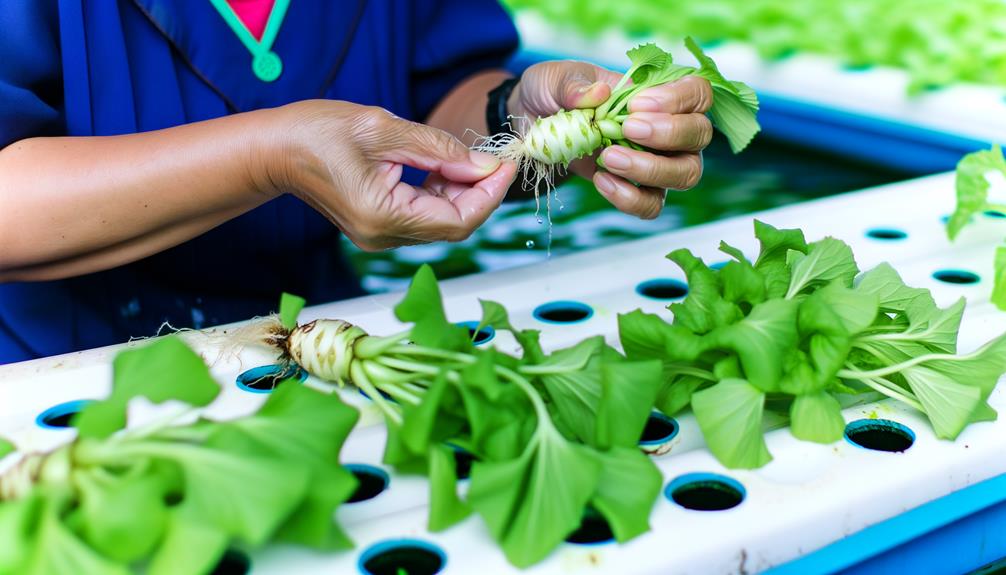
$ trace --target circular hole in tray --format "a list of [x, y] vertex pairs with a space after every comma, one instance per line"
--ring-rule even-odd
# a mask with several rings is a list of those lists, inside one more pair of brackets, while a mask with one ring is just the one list
[[914, 432], [906, 426], [894, 421], [882, 419], [860, 419], [847, 424], [844, 435], [847, 440], [857, 446], [872, 450], [890, 452], [904, 452], [913, 445], [915, 438]]
[[448, 446], [452, 449], [454, 454], [456, 477], [461, 480], [470, 478], [472, 463], [478, 459], [467, 450], [448, 443]]
[[675, 419], [658, 412], [652, 412], [648, 418], [639, 441], [639, 445], [657, 445], [668, 442], [675, 437], [679, 431], [679, 427]]
[[866, 232], [866, 236], [873, 239], [888, 241], [895, 241], [907, 239], [908, 234], [900, 229], [890, 228], [872, 228]]
[[950, 270], [939, 270], [933, 273], [933, 277], [938, 280], [945, 283], [964, 285], [974, 284], [980, 282], [980, 276], [972, 272], [964, 270], [948, 269]]
[[92, 400], [76, 400], [56, 405], [49, 408], [38, 415], [36, 419], [36, 424], [40, 427], [50, 429], [62, 429], [71, 427], [71, 423], [72, 417], [84, 408]]
[[674, 300], [684, 298], [688, 293], [688, 287], [685, 282], [678, 280], [666, 278], [646, 280], [636, 286], [636, 292], [645, 297], [658, 300]]
[[584, 321], [591, 318], [593, 314], [593, 310], [589, 305], [575, 301], [555, 301], [538, 306], [533, 312], [533, 316], [540, 321], [547, 323], [560, 324], [566, 324]]
[[608, 543], [614, 541], [614, 535], [606, 519], [598, 512], [592, 508], [588, 508], [585, 513], [579, 527], [565, 539], [567, 542], [584, 545], [599, 544]]
[[745, 491], [742, 485], [735, 480], [725, 476], [708, 473], [691, 473], [679, 477], [670, 482], [664, 490], [665, 497], [677, 504], [687, 509], [701, 511], [720, 511], [735, 507], [743, 501], [745, 496]]
[[251, 561], [245, 553], [239, 550], [233, 549], [228, 549], [221, 558], [211, 573], [211, 575], [245, 575], [250, 571], [251, 565]]
[[1006, 218], [1006, 213], [996, 210], [988, 210], [983, 212], [983, 215], [990, 218], [999, 219]]
[[447, 561], [446, 554], [438, 547], [425, 541], [414, 539], [400, 539], [384, 541], [373, 545], [361, 554], [358, 565], [360, 572], [366, 575], [399, 575], [404, 572], [410, 575], [435, 575], [443, 570]]
[[383, 470], [373, 466], [362, 464], [346, 464], [345, 467], [355, 476], [358, 481], [358, 485], [355, 491], [346, 502], [348, 504], [360, 502], [372, 499], [384, 491], [390, 483], [390, 479], [387, 473]]
[[307, 372], [295, 366], [287, 366], [279, 364], [271, 364], [250, 369], [238, 375], [236, 379], [237, 386], [242, 390], [253, 393], [271, 393], [279, 383], [288, 378], [297, 378], [301, 383], [307, 379]]
[[478, 328], [480, 321], [468, 321], [457, 324], [467, 329], [474, 345], [476, 346], [485, 344], [495, 338], [495, 331], [493, 327], [489, 326], [485, 326], [476, 333], [475, 330]]

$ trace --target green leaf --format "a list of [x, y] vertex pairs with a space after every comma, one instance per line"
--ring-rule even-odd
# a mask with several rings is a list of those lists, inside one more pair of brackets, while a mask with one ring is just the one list
[[740, 310], [733, 304], [722, 298], [720, 282], [715, 272], [707, 267], [701, 259], [696, 257], [688, 249], [677, 249], [666, 256], [681, 268], [688, 278], [689, 294], [683, 302], [671, 304], [669, 308], [674, 315], [674, 323], [700, 335], [710, 332], [717, 327], [731, 324], [741, 316]]
[[0, 459], [6, 457], [7, 455], [16, 451], [16, 446], [10, 441], [0, 437]]
[[993, 291], [991, 295], [991, 302], [997, 306], [1000, 310], [1006, 311], [1006, 246], [1002, 246], [997, 249], [994, 264], [994, 284]]
[[487, 326], [491, 326], [496, 329], [514, 332], [516, 331], [510, 323], [509, 317], [507, 311], [503, 305], [493, 301], [479, 299], [482, 311], [482, 317], [475, 332], [477, 332]]
[[760, 243], [760, 252], [754, 266], [764, 277], [767, 298], [777, 298], [785, 295], [790, 283], [790, 271], [787, 265], [787, 254], [792, 250], [805, 253], [808, 249], [802, 231], [797, 229], [778, 229], [755, 219], [754, 223], [755, 235]]
[[440, 292], [434, 273], [429, 265], [423, 264], [416, 273], [405, 296], [394, 309], [396, 317], [401, 321], [414, 323], [410, 336], [411, 341], [419, 345], [446, 350], [469, 350], [472, 346], [467, 329], [449, 322], [444, 311]]
[[718, 248], [720, 251], [732, 257], [739, 262], [748, 262], [746, 257], [742, 250], [731, 245], [726, 243], [725, 241], [721, 241]]
[[297, 326], [297, 319], [306, 302], [304, 298], [284, 292], [281, 295], [279, 310], [280, 319], [283, 327], [289, 330], [294, 330]]
[[543, 559], [579, 525], [585, 506], [596, 491], [601, 472], [601, 465], [588, 448], [565, 441], [553, 428], [540, 428], [534, 439], [518, 458], [506, 461], [482, 461], [473, 463], [468, 502], [483, 517], [493, 537], [501, 546], [508, 560], [517, 567], [527, 567]]
[[878, 304], [881, 310], [888, 312], [903, 312], [913, 306], [917, 307], [928, 303], [933, 308], [937, 307], [928, 289], [910, 287], [904, 284], [900, 276], [889, 263], [884, 262], [859, 276], [854, 291], [875, 295], [878, 299]]
[[693, 393], [703, 385], [710, 382], [693, 376], [681, 376], [675, 378], [663, 386], [654, 403], [655, 407], [666, 415], [673, 416], [689, 405]]
[[211, 573], [226, 551], [229, 537], [212, 525], [197, 518], [186, 517], [186, 509], [177, 508], [169, 513], [167, 524], [166, 534], [162, 543], [150, 560], [147, 570], [148, 575], [174, 575], [182, 573]]
[[465, 519], [472, 511], [470, 507], [458, 497], [456, 466], [453, 450], [445, 445], [435, 445], [430, 447], [429, 456], [430, 504], [428, 523], [428, 529], [433, 532], [438, 532], [446, 529]]
[[714, 61], [706, 55], [692, 38], [687, 37], [684, 44], [700, 63], [700, 69], [695, 73], [709, 81], [713, 88], [714, 98], [710, 114], [715, 125], [727, 138], [734, 153], [742, 151], [760, 130], [757, 118], [759, 103], [755, 92], [748, 86], [742, 83], [728, 81], [719, 71]]
[[860, 290], [852, 290], [836, 282], [817, 290], [800, 303], [798, 323], [801, 332], [805, 334], [820, 333], [836, 336], [848, 336], [857, 334], [869, 328], [878, 314], [879, 302], [877, 295]]
[[622, 347], [629, 359], [667, 358], [679, 361], [693, 361], [708, 347], [703, 339], [684, 327], [671, 325], [658, 316], [636, 310], [627, 314], [618, 315], [619, 336]]
[[605, 517], [617, 541], [623, 543], [649, 530], [649, 516], [662, 487], [663, 478], [653, 461], [636, 447], [617, 447], [608, 451], [595, 453], [601, 464], [601, 473], [596, 491], [591, 500], [591, 505]]
[[43, 505], [43, 499], [37, 489], [20, 498], [6, 501], [0, 506], [0, 542], [0, 573], [22, 573], [25, 569], [25, 562], [39, 543], [35, 533], [37, 526], [37, 520], [40, 515]]
[[717, 348], [730, 350], [736, 352], [749, 382], [763, 390], [770, 391], [776, 389], [783, 371], [784, 362], [789, 351], [795, 348], [797, 343], [797, 329], [796, 322], [798, 303], [792, 300], [774, 299], [755, 306], [747, 317], [737, 323], [718, 329], [709, 336]]
[[631, 62], [631, 66], [625, 74], [631, 78], [635, 84], [643, 84], [652, 71], [657, 70], [661, 70], [671, 63], [672, 59], [670, 54], [661, 49], [653, 43], [640, 45], [628, 50], [626, 54]]
[[738, 304], [745, 304], [753, 306], [763, 302], [766, 298], [765, 278], [747, 261], [730, 261], [719, 270], [719, 278], [723, 287], [722, 292], [725, 300]]
[[791, 269], [791, 278], [786, 297], [791, 298], [808, 288], [839, 282], [846, 287], [851, 287], [854, 279], [859, 272], [851, 248], [842, 241], [829, 237], [809, 244], [807, 254], [797, 251], [790, 251], [787, 255], [787, 263]]
[[982, 394], [980, 389], [956, 381], [947, 375], [921, 366], [906, 369], [901, 372], [913, 392], [925, 408], [926, 413], [932, 424], [937, 437], [953, 440], [965, 427], [982, 400]]
[[463, 379], [466, 383], [459, 388], [471, 430], [471, 451], [488, 460], [499, 460], [515, 458], [521, 452], [531, 436], [535, 426], [535, 418], [526, 396], [512, 385], [495, 382], [500, 390], [491, 398], [479, 388], [466, 384], [469, 380], [464, 374]]
[[138, 476], [134, 474], [119, 476], [103, 473], [99, 476], [94, 470], [81, 469], [74, 472], [74, 482], [79, 490], [82, 538], [97, 551], [109, 558], [122, 563], [128, 563], [142, 559], [153, 550], [163, 535], [167, 522], [167, 509], [164, 502], [170, 484], [162, 475], [145, 473]]
[[798, 439], [820, 443], [831, 443], [842, 438], [845, 426], [845, 421], [841, 413], [841, 407], [838, 401], [827, 392], [822, 391], [813, 394], [801, 395], [795, 398], [790, 410], [791, 424], [791, 432]]
[[120, 352], [113, 361], [113, 386], [111, 394], [106, 400], [91, 402], [75, 417], [73, 423], [77, 428], [81, 437], [104, 438], [126, 426], [126, 406], [132, 398], [143, 396], [155, 404], [174, 399], [195, 406], [207, 406], [218, 394], [220, 389], [202, 359], [176, 336], [168, 336], [136, 349]]
[[726, 379], [711, 387], [695, 393], [692, 397], [692, 407], [708, 447], [715, 457], [726, 467], [749, 469], [761, 467], [772, 459], [766, 447], [762, 431], [762, 423], [765, 399], [764, 393], [744, 380]]
[[602, 449], [617, 447], [628, 447], [635, 448], [643, 431], [662, 383], [662, 375], [661, 362], [654, 360], [640, 362], [608, 361], [601, 366], [602, 378], [602, 399], [597, 411], [596, 438], [592, 443]]
[[989, 208], [988, 193], [991, 184], [986, 175], [997, 171], [1006, 177], [1006, 160], [1000, 147], [996, 145], [989, 150], [979, 151], [967, 155], [957, 164], [956, 179], [956, 186], [957, 204], [956, 209], [948, 221], [947, 226], [948, 237], [953, 240], [973, 216]]
[[19, 572], [28, 575], [45, 575], [64, 574], [85, 575], [128, 575], [129, 571], [126, 567], [102, 556], [82, 541], [61, 522], [54, 501], [46, 501], [43, 505], [33, 546], [27, 568]]

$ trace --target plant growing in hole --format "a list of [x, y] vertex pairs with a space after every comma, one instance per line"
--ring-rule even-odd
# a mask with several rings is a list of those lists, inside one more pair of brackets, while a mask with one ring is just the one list
[[[539, 343], [539, 331], [514, 329], [503, 306], [483, 300], [480, 328], [487, 325], [512, 333], [524, 351], [518, 358], [492, 348], [474, 348], [468, 329], [447, 321], [433, 271], [426, 265], [419, 270], [403, 300], [394, 309], [399, 320], [413, 323], [407, 330], [388, 336], [369, 336], [361, 328], [339, 320], [316, 320], [299, 326], [295, 321], [303, 301], [286, 296], [279, 315], [252, 325], [237, 337], [242, 340], [256, 338], [277, 348], [283, 361], [294, 362], [316, 377], [342, 385], [351, 383], [369, 397], [383, 414], [389, 426], [384, 461], [401, 471], [427, 473], [430, 479], [430, 530], [442, 530], [465, 518], [472, 510], [480, 514], [512, 563], [524, 567], [542, 559], [578, 527], [588, 506], [603, 514], [619, 541], [625, 541], [647, 530], [649, 513], [661, 487], [661, 473], [636, 446], [660, 386], [660, 363], [652, 360], [628, 361], [597, 336], [547, 355]], [[466, 499], [458, 496], [455, 460], [448, 443], [465, 449], [474, 456]]]
[[[990, 211], [1006, 214], [1006, 160], [1000, 147], [995, 145], [991, 150], [975, 152], [964, 157], [957, 166], [956, 183], [957, 207], [947, 223], [947, 235], [952, 241], [975, 215]], [[1006, 243], [996, 248], [994, 263], [994, 284], [990, 300], [1000, 309], [1006, 311]], [[990, 201], [991, 179], [998, 177], [1004, 191], [999, 202]]]
[[690, 75], [701, 76], [710, 82], [715, 97], [709, 113], [715, 126], [725, 134], [735, 154], [744, 149], [760, 129], [756, 117], [759, 105], [757, 97], [753, 90], [743, 83], [729, 81], [720, 73], [715, 64], [690, 37], [684, 43], [700, 64], [699, 68], [677, 65], [670, 54], [653, 44], [640, 45], [626, 52], [632, 65], [612, 90], [609, 98], [597, 108], [565, 110], [544, 118], [517, 118], [521, 134], [505, 133], [477, 139], [473, 148], [515, 162], [523, 174], [524, 189], [534, 190], [537, 206], [543, 183], [548, 212], [556, 175], [564, 172], [572, 161], [590, 155], [604, 147], [617, 144], [639, 150], [647, 149], [623, 137], [621, 125], [628, 117], [628, 103], [638, 93], [648, 88], [672, 82]]
[[954, 439], [969, 423], [996, 419], [996, 413], [986, 401], [1006, 367], [1006, 334], [968, 354], [956, 354], [958, 330], [965, 305], [963, 298], [945, 310], [939, 308], [928, 290], [906, 286], [891, 265], [883, 264], [861, 274], [848, 245], [831, 237], [807, 244], [801, 230], [779, 230], [756, 220], [755, 233], [762, 247], [755, 262], [748, 261], [741, 251], [721, 241], [720, 250], [735, 259], [715, 271], [687, 250], [676, 250], [667, 256], [687, 274], [690, 291], [685, 301], [668, 306], [675, 319], [670, 324], [658, 316], [637, 311], [619, 316], [619, 336], [630, 359], [661, 359], [665, 382], [655, 405], [669, 416], [690, 405], [711, 451], [724, 465], [734, 468], [757, 468], [772, 460], [763, 439], [763, 429], [789, 421], [794, 437], [826, 444], [841, 438], [845, 424], [841, 411], [842, 403], [863, 400], [863, 394], [875, 392], [913, 406], [927, 415], [938, 437]]
[[[0, 477], [0, 573], [111, 575], [132, 573], [141, 566], [147, 574], [209, 573], [232, 544], [254, 549], [270, 541], [281, 541], [322, 549], [351, 547], [351, 543], [334, 522], [334, 509], [355, 490], [356, 479], [338, 463], [339, 449], [359, 415], [337, 398], [291, 382], [281, 384], [256, 413], [230, 421], [199, 420], [179, 426], [179, 420], [193, 420], [195, 408], [209, 404], [220, 391], [201, 359], [173, 335], [139, 349], [123, 352], [115, 358], [113, 391], [107, 400], [91, 403], [72, 421], [78, 432], [77, 440], [47, 453], [11, 453], [15, 446], [4, 442], [8, 465]], [[156, 403], [174, 399], [192, 407], [169, 419], [125, 430], [127, 401], [140, 395]]]

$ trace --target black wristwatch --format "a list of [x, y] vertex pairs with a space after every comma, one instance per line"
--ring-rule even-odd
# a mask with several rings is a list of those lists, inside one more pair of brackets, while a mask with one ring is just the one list
[[507, 102], [514, 88], [518, 84], [520, 77], [508, 78], [488, 93], [488, 98], [486, 110], [486, 119], [490, 137], [503, 133], [513, 132], [508, 116]]

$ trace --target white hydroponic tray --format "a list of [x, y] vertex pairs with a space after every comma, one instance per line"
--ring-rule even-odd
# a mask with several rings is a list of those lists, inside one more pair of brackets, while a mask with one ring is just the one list
[[[758, 471], [725, 470], [705, 449], [693, 417], [679, 414], [680, 430], [666, 455], [654, 458], [667, 482], [689, 472], [713, 472], [741, 482], [747, 494], [740, 506], [721, 512], [690, 511], [660, 497], [651, 515], [652, 531], [626, 544], [564, 545], [527, 574], [603, 573], [634, 574], [753, 573], [793, 559], [857, 531], [966, 486], [1006, 472], [1006, 420], [969, 426], [955, 442], [937, 440], [923, 416], [897, 404], [883, 402], [846, 409], [846, 420], [878, 416], [903, 423], [916, 433], [915, 445], [904, 453], [873, 452], [842, 441], [827, 445], [798, 442], [784, 428], [768, 433], [767, 442], [776, 459]], [[560, 258], [538, 265], [451, 280], [442, 284], [449, 316], [454, 322], [479, 318], [478, 297], [497, 300], [509, 307], [514, 325], [542, 329], [544, 345], [552, 349], [600, 332], [616, 345], [616, 314], [638, 308], [668, 316], [663, 303], [636, 294], [635, 285], [653, 278], [684, 278], [663, 254], [687, 246], [711, 263], [725, 258], [715, 249], [721, 239], [755, 254], [750, 215]], [[946, 239], [941, 218], [954, 207], [953, 175], [945, 174], [765, 212], [756, 216], [778, 227], [802, 227], [810, 240], [830, 234], [851, 242], [861, 268], [865, 269], [890, 260], [909, 284], [930, 288], [942, 306], [964, 295], [969, 302], [960, 333], [960, 350], [965, 353], [1006, 329], [1006, 316], [988, 303], [989, 282], [961, 285], [942, 284], [931, 275], [941, 269], [964, 269], [990, 278], [993, 246], [1006, 234], [1006, 220], [981, 217], [951, 246]], [[254, 574], [356, 573], [361, 552], [377, 542], [404, 537], [421, 539], [440, 546], [447, 556], [446, 574], [489, 574], [518, 572], [508, 565], [477, 515], [439, 535], [426, 532], [426, 482], [418, 477], [400, 477], [390, 471], [390, 487], [372, 500], [342, 506], [336, 514], [358, 545], [353, 551], [325, 554], [289, 547], [272, 547], [252, 557]], [[110, 360], [119, 346], [0, 367], [0, 435], [13, 439], [23, 449], [43, 449], [72, 439], [73, 430], [40, 429], [34, 420], [43, 409], [70, 400], [101, 397], [110, 389]], [[391, 310], [401, 294], [385, 294], [304, 309], [302, 321], [323, 317], [347, 319], [378, 335], [398, 329]], [[270, 363], [272, 358], [260, 351], [246, 351], [241, 358], [218, 362], [212, 367], [225, 391], [207, 411], [213, 417], [231, 417], [250, 412], [266, 397], [238, 389], [234, 379], [244, 369]], [[344, 462], [380, 465], [385, 430], [373, 407], [357, 392], [345, 391], [344, 398], [365, 412], [342, 452]], [[596, 310], [590, 320], [570, 325], [543, 324], [532, 317], [533, 308], [551, 300], [578, 300]], [[865, 233], [872, 228], [895, 228], [908, 234], [900, 241], [870, 239]], [[153, 417], [154, 408], [132, 406], [131, 424]], [[1002, 386], [993, 393], [989, 402], [1000, 411], [1006, 409]], [[515, 341], [499, 334], [491, 344], [515, 352]], [[203, 346], [204, 357], [213, 360], [216, 350]]]
[[[904, 70], [878, 66], [863, 70], [849, 70], [832, 57], [802, 53], [774, 62], [764, 61], [753, 47], [745, 43], [730, 41], [706, 49], [726, 77], [747, 83], [757, 92], [864, 116], [878, 118], [984, 142], [998, 141], [1006, 131], [1006, 88], [974, 84], [957, 84], [911, 97], [906, 94], [910, 79]], [[625, 51], [642, 42], [656, 42], [665, 49], [670, 47], [676, 62], [694, 65], [696, 60], [684, 49], [680, 38], [646, 37], [629, 37], [619, 30], [609, 30], [594, 38], [586, 38], [571, 27], [555, 26], [533, 12], [521, 10], [515, 16], [524, 48], [545, 53], [560, 53], [609, 65], [615, 69], [625, 69]]]

